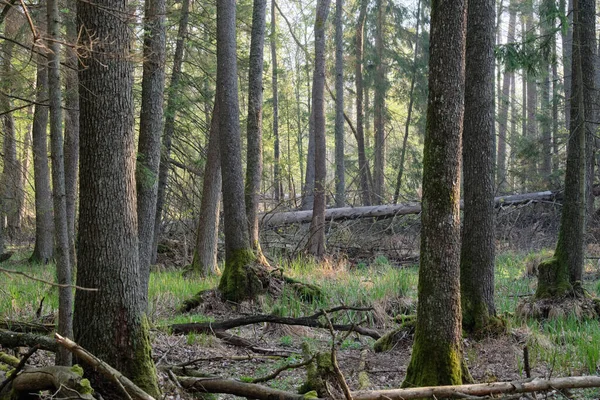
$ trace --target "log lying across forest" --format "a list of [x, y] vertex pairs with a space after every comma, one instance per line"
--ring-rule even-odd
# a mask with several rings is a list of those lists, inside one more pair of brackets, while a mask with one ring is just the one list
[[[417, 214], [421, 212], [421, 204], [416, 202], [402, 204], [335, 208], [327, 209], [325, 213], [325, 218], [327, 221], [336, 220], [344, 220], [362, 218], [386, 218], [401, 215]], [[312, 210], [306, 210], [304, 211], [299, 211], [272, 213], [267, 213], [262, 216], [262, 225], [265, 227], [271, 227], [299, 223], [307, 223], [311, 221], [312, 217]], [[555, 201], [560, 200], [562, 193], [549, 191], [538, 192], [515, 195], [495, 197], [495, 201], [496, 207], [515, 205], [529, 202], [550, 201]]]

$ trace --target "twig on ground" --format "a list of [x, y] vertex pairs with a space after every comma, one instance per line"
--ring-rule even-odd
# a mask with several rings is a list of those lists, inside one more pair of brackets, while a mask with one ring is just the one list
[[273, 379], [277, 377], [281, 373], [286, 370], [300, 368], [309, 364], [313, 361], [315, 357], [314, 356], [308, 360], [295, 364], [288, 364], [281, 367], [277, 369], [272, 373], [266, 376], [258, 378], [253, 379], [250, 383], [260, 383], [268, 381]]

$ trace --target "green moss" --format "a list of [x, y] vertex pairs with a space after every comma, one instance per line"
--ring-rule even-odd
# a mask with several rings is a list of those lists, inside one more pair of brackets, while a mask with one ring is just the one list
[[17, 367], [19, 365], [20, 361], [19, 359], [3, 352], [0, 352], [0, 362], [7, 364], [13, 367]]
[[160, 390], [158, 386], [157, 371], [153, 360], [151, 356], [151, 345], [149, 335], [149, 324], [146, 315], [142, 314], [141, 321], [137, 338], [134, 339], [134, 361], [131, 365], [131, 369], [129, 374], [129, 378], [144, 391], [150, 395], [156, 398], [160, 397]]
[[73, 372], [78, 375], [78, 376], [83, 377], [84, 373], [84, 371], [82, 367], [80, 365], [76, 364], [70, 368], [72, 372]]
[[252, 250], [245, 248], [236, 250], [227, 259], [219, 285], [219, 289], [226, 300], [237, 302], [242, 300], [254, 298], [264, 290], [262, 282], [255, 267], [256, 257]]
[[535, 295], [536, 299], [541, 299], [546, 298], [563, 296], [572, 292], [573, 288], [569, 280], [569, 269], [566, 260], [561, 260], [562, 257], [560, 257], [555, 254], [552, 258], [542, 261], [538, 268], [538, 284]]
[[89, 380], [84, 378], [79, 383], [79, 388], [78, 392], [82, 394], [93, 394], [94, 392], [93, 388], [92, 388]]
[[459, 385], [463, 383], [462, 352], [450, 343], [437, 343], [432, 346], [427, 346], [417, 337], [415, 337], [411, 359], [404, 382], [402, 383], [402, 387], [440, 386], [441, 385]]
[[416, 322], [416, 318], [408, 318], [401, 324], [399, 328], [393, 330], [387, 333], [375, 342], [374, 347], [374, 352], [384, 352], [392, 350], [401, 340], [406, 339], [407, 335], [414, 333], [414, 330]]
[[369, 377], [367, 372], [363, 371], [360, 371], [358, 375], [358, 390], [366, 390], [371, 384]]

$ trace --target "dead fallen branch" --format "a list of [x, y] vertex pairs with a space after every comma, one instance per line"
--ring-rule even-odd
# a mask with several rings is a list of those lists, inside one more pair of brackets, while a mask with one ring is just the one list
[[381, 399], [402, 400], [425, 398], [465, 398], [469, 396], [488, 396], [500, 394], [506, 394], [540, 392], [555, 390], [600, 387], [600, 376], [581, 376], [577, 377], [571, 377], [548, 379], [535, 379], [528, 381], [500, 382], [451, 386], [426, 387], [353, 392], [353, 400], [377, 400]]
[[244, 348], [244, 349], [260, 354], [267, 355], [284, 357], [288, 357], [292, 355], [292, 353], [287, 351], [272, 349], [264, 348], [259, 346], [255, 343], [247, 339], [229, 333], [224, 331], [216, 330], [209, 333], [214, 334], [218, 338], [231, 345]]
[[[287, 325], [293, 325], [310, 327], [315, 328], [329, 329], [328, 324], [317, 319], [324, 314], [320, 311], [310, 316], [296, 318], [271, 315], [254, 315], [220, 322], [198, 323], [174, 324], [170, 326], [174, 333], [188, 333], [193, 332], [211, 334], [220, 331], [222, 332], [237, 327], [266, 322]], [[333, 324], [333, 329], [337, 331], [353, 331], [378, 340], [382, 335], [376, 330], [351, 324]], [[372, 308], [358, 308], [354, 307], [340, 306], [327, 311], [327, 313], [344, 310], [365, 311], [370, 311]]]
[[287, 364], [277, 369], [270, 374], [265, 376], [253, 379], [250, 383], [259, 383], [266, 382], [270, 380], [275, 379], [280, 374], [285, 371], [291, 369], [295, 369], [303, 367], [307, 365], [313, 361], [314, 357], [300, 363], [292, 364]]
[[304, 395], [279, 390], [256, 384], [242, 382], [230, 379], [212, 378], [204, 378], [178, 377], [179, 382], [184, 389], [191, 391], [195, 391], [203, 393], [225, 393], [248, 398], [263, 400], [270, 400], [274, 399], [283, 400], [301, 400], [305, 399]]
[[51, 338], [47, 336], [39, 334], [25, 333], [16, 332], [0, 329], [0, 345], [7, 348], [11, 348], [23, 346], [28, 347], [32, 347], [39, 344], [39, 349], [55, 352], [57, 351], [58, 347], [57, 343]]
[[78, 345], [73, 341], [58, 334], [55, 334], [56, 342], [61, 346], [65, 348], [75, 355], [80, 360], [87, 365], [93, 368], [119, 387], [123, 391], [126, 398], [130, 398], [138, 400], [153, 400], [155, 399], [140, 388], [118, 371], [83, 348]]
[[14, 332], [42, 333], [52, 333], [55, 329], [55, 324], [46, 324], [31, 322], [18, 321], [4, 320], [0, 320], [0, 329], [8, 330]]
[[[332, 208], [325, 211], [325, 220], [329, 221], [334, 220], [344, 220], [362, 218], [386, 218], [401, 215], [417, 214], [421, 212], [421, 203], [416, 203], [390, 204], [386, 205], [355, 207]], [[280, 226], [297, 223], [306, 223], [312, 221], [312, 210], [299, 211], [264, 214], [261, 219], [263, 226], [268, 227]], [[546, 191], [516, 195], [496, 197], [495, 202], [496, 207], [503, 207], [516, 205], [529, 202], [549, 201], [553, 201], [557, 200], [557, 192]]]
[[19, 275], [31, 280], [43, 283], [54, 287], [65, 288], [74, 288], [78, 290], [89, 291], [98, 291], [98, 288], [87, 288], [69, 284], [60, 284], [42, 279], [32, 276], [20, 271], [13, 270], [2, 268], [0, 266], [0, 272], [2, 272], [10, 277], [12, 275]]

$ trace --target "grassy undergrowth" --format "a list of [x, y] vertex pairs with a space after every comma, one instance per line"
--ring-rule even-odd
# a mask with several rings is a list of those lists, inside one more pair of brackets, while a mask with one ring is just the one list
[[[370, 322], [382, 325], [386, 314], [414, 313], [415, 308], [418, 271], [417, 266], [399, 267], [393, 265], [385, 257], [379, 256], [369, 263], [353, 264], [347, 261], [329, 261], [319, 264], [307, 259], [278, 262], [286, 274], [302, 281], [318, 285], [322, 288], [324, 296], [307, 304], [299, 301], [291, 291], [285, 291], [276, 298], [263, 298], [253, 306], [264, 312], [297, 317], [311, 314], [318, 310], [343, 304], [357, 306], [375, 306]], [[526, 344], [529, 348], [532, 367], [541, 366], [555, 375], [596, 374], [600, 365], [600, 327], [597, 321], [578, 321], [570, 316], [550, 321], [519, 321], [513, 315], [516, 306], [524, 297], [531, 296], [535, 292], [536, 278], [526, 274], [527, 267], [539, 254], [504, 253], [497, 256], [496, 279], [496, 304], [498, 312], [506, 319], [508, 327], [527, 332]], [[153, 271], [150, 281], [150, 297], [149, 313], [155, 326], [175, 323], [215, 321], [212, 317], [196, 313], [176, 314], [174, 310], [185, 300], [199, 291], [216, 287], [218, 283], [218, 275], [200, 279], [183, 278], [178, 270]], [[44, 299], [42, 315], [54, 313], [58, 306], [57, 289], [41, 282], [37, 282], [20, 275], [4, 274], [0, 286], [0, 319], [33, 320], [42, 299]], [[43, 280], [55, 281], [54, 265], [27, 265], [27, 254], [19, 254], [1, 267], [22, 272]], [[361, 321], [364, 314], [350, 312], [341, 314], [339, 322]], [[586, 291], [595, 296], [600, 287], [596, 279], [587, 279], [585, 283]], [[207, 339], [198, 335], [187, 338], [189, 343], [202, 343]], [[281, 345], [285, 346], [290, 340], [282, 335]], [[591, 264], [587, 276], [594, 276]], [[347, 347], [352, 349], [353, 343], [349, 342]]]

